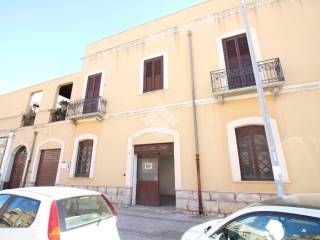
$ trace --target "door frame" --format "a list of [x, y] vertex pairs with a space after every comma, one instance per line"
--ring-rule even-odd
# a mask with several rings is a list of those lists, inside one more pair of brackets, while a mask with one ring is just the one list
[[[137, 189], [137, 184], [138, 178], [137, 180], [138, 170], [138, 160], [139, 158], [138, 153], [135, 152], [134, 145], [132, 145], [132, 149], [134, 156], [133, 154], [131, 169], [131, 189], [132, 187], [131, 196], [131, 205], [134, 206], [136, 205]], [[173, 144], [173, 151], [172, 153], [174, 165], [174, 170], [175, 186], [174, 184], [175, 190], [178, 190], [176, 173], [177, 172], [180, 174], [181, 169], [176, 169], [176, 160], [175, 158], [177, 154], [176, 144], [175, 140], [172, 142], [167, 142], [153, 143], [137, 144], [140, 145], [169, 144]], [[160, 156], [159, 154], [158, 163], [158, 178], [159, 190], [160, 188], [160, 175], [159, 171], [160, 163]], [[150, 154], [151, 157], [152, 153], [146, 153], [146, 157]], [[160, 200], [160, 191], [159, 193], [159, 202]], [[177, 143], [178, 147], [180, 147], [180, 144], [178, 144]], [[179, 175], [179, 181], [181, 175]], [[179, 188], [181, 187], [180, 185]]]
[[[11, 151], [10, 157], [8, 162], [5, 168], [4, 174], [4, 178], [3, 178], [5, 183], [9, 183], [13, 166], [14, 164], [15, 157], [17, 152], [20, 148], [24, 147], [26, 148], [27, 156], [25, 161], [24, 168], [23, 172], [22, 177], [25, 176], [26, 173], [27, 163], [31, 153], [29, 148], [28, 145], [24, 144], [19, 144], [21, 145], [16, 146], [13, 151]], [[19, 185], [21, 186], [21, 181]]]
[[46, 150], [45, 145], [44, 147], [42, 146], [48, 143], [54, 143], [59, 145], [56, 147], [61, 149], [59, 160], [55, 184], [58, 184], [59, 182], [62, 164], [62, 163], [66, 161], [63, 161], [64, 151], [64, 141], [61, 140], [57, 138], [50, 138], [43, 141], [36, 146], [36, 152], [35, 150], [36, 155], [34, 159], [33, 167], [32, 170], [32, 174], [30, 178], [30, 182], [34, 185], [36, 180], [38, 169], [40, 161], [41, 153], [42, 150]]
[[135, 153], [133, 158], [132, 171], [133, 175], [132, 173], [132, 200], [131, 204], [134, 206], [136, 205], [136, 196], [137, 180], [137, 168], [138, 158], [138, 154]]
[[42, 158], [41, 158], [43, 151], [58, 150], [60, 150], [59, 158], [58, 159], [58, 163], [56, 171], [56, 176], [55, 181], [53, 186], [55, 186], [57, 184], [57, 180], [59, 171], [58, 172], [61, 158], [62, 148], [60, 147], [58, 148], [53, 148], [45, 149], [41, 149], [39, 154], [40, 154], [37, 170], [36, 177], [34, 182], [34, 186], [37, 186], [37, 184], [36, 184], [38, 179], [39, 173], [39, 169], [41, 162]]
[[136, 176], [135, 176], [137, 168], [137, 159], [135, 155], [134, 148], [134, 140], [146, 134], [153, 133], [157, 133], [169, 136], [173, 138], [174, 150], [174, 165], [175, 187], [176, 191], [181, 189], [181, 173], [180, 138], [179, 132], [168, 128], [158, 127], [152, 127], [150, 128], [146, 128], [139, 131], [133, 134], [128, 138], [127, 153], [127, 158], [125, 178], [125, 185], [130, 188], [132, 193], [131, 204], [134, 205], [136, 204], [135, 197], [136, 194], [133, 189], [133, 185], [136, 184]]

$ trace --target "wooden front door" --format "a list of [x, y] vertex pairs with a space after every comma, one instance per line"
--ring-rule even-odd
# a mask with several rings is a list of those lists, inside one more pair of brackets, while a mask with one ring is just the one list
[[8, 185], [8, 188], [16, 188], [20, 187], [20, 186], [22, 179], [26, 161], [27, 157], [27, 152], [25, 147], [21, 147], [17, 152], [15, 155], [14, 160], [14, 162], [12, 168]]
[[255, 83], [250, 55], [246, 34], [242, 34], [240, 35], [225, 39], [223, 39], [223, 45], [225, 60], [227, 75], [229, 89], [233, 89], [255, 85]]
[[138, 156], [137, 167], [137, 175], [136, 198], [136, 203], [141, 205], [154, 206], [160, 206], [160, 195], [159, 172], [159, 163], [161, 155], [173, 155], [173, 151], [174, 147], [173, 143], [161, 143], [157, 144], [153, 144], [135, 145], [135, 152]]
[[136, 199], [136, 203], [140, 205], [155, 206], [160, 206], [159, 180], [159, 174], [158, 170], [159, 162], [159, 158], [155, 157], [139, 157], [137, 167], [137, 186]]
[[101, 79], [102, 74], [100, 73], [96, 74], [95, 74], [88, 77], [86, 92], [84, 105], [83, 112], [84, 114], [87, 113], [97, 112], [98, 108]]
[[55, 184], [58, 167], [61, 149], [52, 149], [48, 150], [42, 150], [41, 153], [40, 160], [38, 168], [37, 176], [35, 184], [35, 186], [54, 186]]

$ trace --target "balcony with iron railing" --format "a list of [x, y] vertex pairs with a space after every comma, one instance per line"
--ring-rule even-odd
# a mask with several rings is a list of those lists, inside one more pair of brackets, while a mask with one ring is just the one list
[[31, 113], [23, 114], [22, 119], [22, 127], [31, 126], [33, 126], [35, 121], [36, 113], [30, 112]]
[[66, 113], [69, 105], [69, 101], [65, 100], [60, 100], [56, 106], [56, 108], [51, 110], [51, 122], [53, 122], [64, 121], [66, 118]]
[[60, 108], [56, 108], [56, 109], [51, 110], [51, 122], [56, 122], [65, 120], [66, 116], [66, 110]]
[[95, 118], [99, 120], [102, 120], [106, 112], [106, 108], [107, 100], [102, 97], [98, 97], [96, 98], [81, 99], [69, 103], [66, 114], [66, 119], [75, 120], [77, 120], [89, 118]]
[[[252, 65], [248, 65], [237, 68], [225, 69], [213, 71], [210, 73], [212, 86], [213, 95], [217, 98], [220, 103], [223, 103], [225, 96], [232, 96], [252, 92], [256, 90], [254, 74], [253, 73]], [[279, 58], [274, 58], [276, 59], [272, 59], [258, 62], [258, 66], [259, 72], [264, 89], [267, 89], [271, 90], [272, 96], [275, 97], [279, 94], [279, 89], [284, 83], [284, 77], [281, 65]]]

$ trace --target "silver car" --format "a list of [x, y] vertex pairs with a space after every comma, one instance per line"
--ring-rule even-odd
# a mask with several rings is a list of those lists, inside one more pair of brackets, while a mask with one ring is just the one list
[[240, 210], [225, 218], [213, 220], [191, 228], [184, 233], [181, 240], [269, 240], [288, 240], [307, 239], [320, 240], [320, 194], [303, 194], [289, 195], [265, 201]]

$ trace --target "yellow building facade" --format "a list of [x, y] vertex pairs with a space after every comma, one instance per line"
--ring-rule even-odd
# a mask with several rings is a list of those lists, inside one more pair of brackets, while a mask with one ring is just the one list
[[[80, 187], [105, 192], [114, 203], [122, 205], [174, 206], [177, 210], [197, 212], [199, 208], [198, 190], [201, 190], [201, 201], [205, 213], [229, 213], [250, 203], [265, 199], [275, 194], [275, 187], [257, 94], [255, 88], [246, 35], [239, 10], [239, 0], [218, 1], [211, 0], [143, 25], [87, 45], [83, 59], [83, 67], [80, 72], [6, 94], [0, 95], [0, 138], [1, 188], [27, 186], [58, 185]], [[320, 50], [319, 16], [320, 2], [305, 0], [257, 0], [246, 2], [255, 53], [264, 87], [275, 141], [286, 193], [307, 192], [320, 192], [320, 183], [317, 179], [320, 171], [320, 112], [318, 103], [320, 98], [320, 61], [318, 57]], [[199, 173], [196, 162], [196, 135], [198, 140], [199, 154]], [[194, 98], [192, 92], [192, 72], [194, 77]]]

